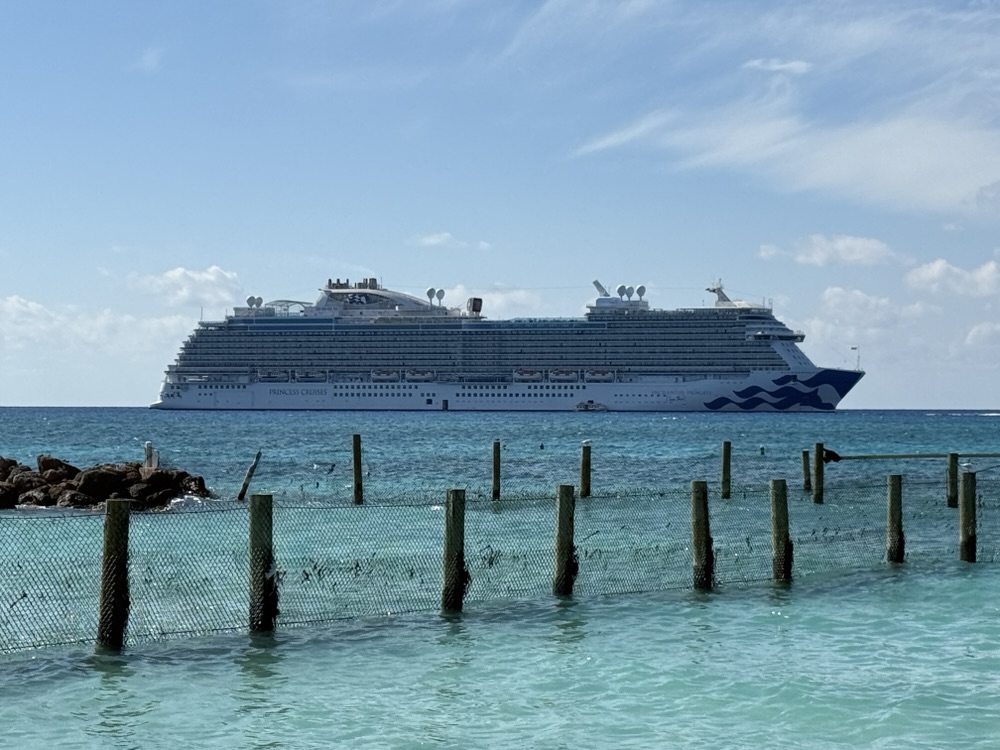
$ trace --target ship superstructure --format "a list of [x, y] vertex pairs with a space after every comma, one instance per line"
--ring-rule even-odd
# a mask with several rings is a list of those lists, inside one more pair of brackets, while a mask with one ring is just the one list
[[482, 298], [470, 297], [463, 309], [443, 305], [444, 291], [428, 288], [425, 299], [384, 288], [375, 278], [354, 282], [329, 279], [314, 303], [282, 299], [266, 303], [254, 296], [220, 321], [201, 321], [167, 370], [156, 409], [326, 409], [536, 411], [600, 411], [832, 410], [862, 376], [860, 371], [817, 368], [798, 347], [805, 335], [787, 328], [766, 305], [730, 300], [719, 283], [708, 289], [717, 296], [713, 307], [667, 310], [651, 309], [643, 287], [618, 286], [613, 296], [597, 281], [598, 295], [583, 317], [491, 320], [483, 315]]

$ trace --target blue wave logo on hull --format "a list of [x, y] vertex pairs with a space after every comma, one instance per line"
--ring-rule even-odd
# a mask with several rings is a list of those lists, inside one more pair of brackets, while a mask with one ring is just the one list
[[772, 380], [773, 390], [757, 385], [733, 392], [737, 398], [719, 397], [704, 404], [709, 410], [718, 410], [728, 407], [734, 407], [743, 411], [760, 410], [786, 411], [793, 408], [823, 411], [832, 411], [840, 401], [862, 377], [863, 373], [840, 370], [820, 370], [815, 375], [804, 380], [799, 380], [793, 375], [783, 375]]

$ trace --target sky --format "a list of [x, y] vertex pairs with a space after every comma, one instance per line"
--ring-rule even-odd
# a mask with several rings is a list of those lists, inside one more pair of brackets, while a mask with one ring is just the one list
[[841, 408], [997, 409], [1000, 401], [1000, 2], [880, 2], [601, 0], [277, 0], [0, 4], [0, 406], [144, 406], [155, 402], [164, 371], [199, 320], [219, 319], [249, 296], [314, 301], [327, 278], [378, 278], [385, 286], [421, 296], [428, 287], [443, 288], [451, 306], [480, 295], [488, 317], [579, 316], [596, 295], [592, 283], [644, 285], [653, 308], [698, 307], [714, 302], [706, 288], [720, 279], [730, 297], [769, 303], [782, 321], [807, 335], [801, 348], [819, 366], [862, 368], [867, 373]]

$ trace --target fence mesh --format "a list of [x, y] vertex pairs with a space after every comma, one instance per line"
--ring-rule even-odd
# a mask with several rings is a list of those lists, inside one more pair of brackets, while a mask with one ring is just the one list
[[[818, 504], [803, 486], [800, 456], [769, 458], [733, 449], [731, 497], [723, 500], [718, 455], [682, 463], [664, 459], [656, 468], [627, 461], [594, 463], [591, 496], [575, 499], [574, 542], [578, 570], [573, 594], [586, 597], [692, 587], [691, 469], [698, 469], [708, 482], [715, 585], [721, 587], [766, 582], [772, 578], [771, 492], [767, 482], [781, 470], [787, 478], [790, 537], [794, 545], [793, 578], [822, 573], [868, 569], [886, 563], [886, 474], [903, 474], [903, 519], [907, 560], [959, 560], [958, 509], [946, 505], [945, 461], [846, 462], [826, 465], [823, 502]], [[556, 462], [536, 455], [529, 461], [505, 460], [500, 500], [493, 500], [489, 464], [478, 460], [459, 481], [432, 480], [418, 471], [393, 481], [365, 476], [363, 505], [352, 504], [353, 482], [318, 480], [316, 470], [291, 477], [266, 471], [254, 481], [273, 495], [273, 566], [266, 572], [278, 591], [276, 627], [441, 608], [443, 535], [447, 488], [465, 489], [464, 564], [469, 576], [463, 604], [467, 610], [487, 601], [551, 596], [553, 576], [556, 490], [553, 474], [577, 486], [579, 465], [565, 454]], [[247, 630], [251, 608], [248, 504], [226, 499], [188, 499], [163, 512], [132, 512], [129, 521], [127, 568], [129, 604], [125, 644], [190, 634]], [[11, 651], [58, 644], [95, 642], [99, 629], [104, 513], [22, 509], [0, 513], [0, 650]], [[978, 561], [994, 562], [1000, 552], [1000, 471], [985, 466], [977, 473], [976, 500]], [[636, 481], [655, 472], [668, 478], [657, 484]], [[284, 487], [275, 487], [274, 476], [283, 476]]]

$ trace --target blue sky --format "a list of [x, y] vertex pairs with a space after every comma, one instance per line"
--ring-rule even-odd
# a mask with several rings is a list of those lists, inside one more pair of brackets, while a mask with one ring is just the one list
[[422, 296], [427, 287], [445, 288], [453, 306], [477, 293], [491, 318], [580, 314], [594, 294], [591, 282], [645, 284], [654, 307], [689, 307], [712, 303], [705, 287], [720, 277], [731, 297], [770, 301], [781, 320], [807, 333], [803, 349], [818, 365], [854, 366], [858, 352], [867, 376], [842, 405], [846, 408], [999, 408], [1000, 312], [1000, 2], [757, 2], [400, 0], [267, 2], [53, 3], [5, 3], [0, 24], [0, 405], [145, 405], [155, 400], [164, 369], [199, 318], [216, 319], [248, 296], [312, 301], [327, 278], [367, 278]]

